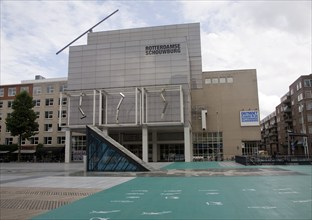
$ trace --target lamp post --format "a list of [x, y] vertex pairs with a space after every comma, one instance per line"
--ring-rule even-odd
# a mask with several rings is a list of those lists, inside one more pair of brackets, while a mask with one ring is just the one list
[[220, 139], [219, 134], [219, 120], [218, 111], [216, 112], [217, 126], [217, 159], [219, 162], [220, 156], [220, 142], [219, 137]]

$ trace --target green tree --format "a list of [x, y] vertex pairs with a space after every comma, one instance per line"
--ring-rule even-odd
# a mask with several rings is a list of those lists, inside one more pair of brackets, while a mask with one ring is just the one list
[[32, 97], [25, 91], [24, 91], [17, 95], [16, 95], [15, 99], [13, 102], [12, 106], [13, 112], [9, 114], [7, 118], [6, 119], [6, 123], [7, 129], [11, 134], [13, 136], [18, 136], [18, 162], [20, 162], [21, 146], [21, 142], [23, 138], [29, 139], [31, 137], [36, 134], [36, 130], [37, 131], [39, 126], [37, 122], [36, 121], [37, 116], [33, 109], [32, 109], [34, 106]]

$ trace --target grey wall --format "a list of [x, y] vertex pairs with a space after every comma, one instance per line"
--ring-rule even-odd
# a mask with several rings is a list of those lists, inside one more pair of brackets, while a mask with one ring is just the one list
[[[200, 27], [199, 23], [163, 26], [122, 30], [89, 33], [87, 45], [70, 47], [68, 73], [68, 90], [106, 89], [115, 88], [121, 90], [126, 87], [137, 87], [167, 85], [183, 85], [184, 94], [185, 116], [188, 119], [190, 102], [190, 88], [202, 88], [202, 82], [201, 50], [200, 43]], [[176, 121], [179, 111], [179, 96], [170, 93], [171, 99], [164, 119], [159, 119], [158, 116], [161, 111], [162, 102], [157, 93], [154, 98], [151, 96], [149, 107], [149, 119], [156, 122], [160, 120], [171, 121]], [[180, 52], [165, 54], [146, 54], [146, 48], [151, 46], [160, 45], [171, 45], [177, 43], [180, 47]], [[125, 100], [121, 109], [122, 121], [129, 123], [133, 121], [133, 112], [125, 114], [128, 110], [123, 110], [124, 106], [130, 107], [131, 103], [126, 104], [130, 99]], [[75, 113], [77, 110], [77, 104], [72, 103], [71, 116], [78, 115], [70, 120], [77, 124], [83, 123], [79, 119], [79, 113]], [[117, 96], [115, 101], [111, 100], [108, 110], [111, 114], [115, 115], [115, 107], [118, 103], [119, 99]], [[88, 103], [85, 111], [90, 112], [92, 107], [92, 103]], [[110, 116], [109, 120], [113, 120]]]

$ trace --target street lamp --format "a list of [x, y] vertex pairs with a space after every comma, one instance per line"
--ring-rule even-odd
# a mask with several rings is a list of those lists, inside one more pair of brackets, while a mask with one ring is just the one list
[[292, 133], [292, 131], [291, 130], [287, 130], [288, 144], [288, 155], [290, 155], [290, 133]]
[[220, 139], [219, 134], [219, 120], [218, 111], [216, 112], [217, 122], [217, 159], [219, 162], [220, 156], [220, 142], [219, 137]]

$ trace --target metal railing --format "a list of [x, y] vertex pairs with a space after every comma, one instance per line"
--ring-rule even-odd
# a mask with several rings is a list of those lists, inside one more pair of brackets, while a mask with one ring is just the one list
[[297, 165], [312, 165], [312, 160], [310, 156], [310, 158], [305, 155], [286, 155], [266, 156], [258, 156], [254, 155], [256, 156], [235, 156], [235, 162], [245, 165], [292, 165], [290, 164]]

